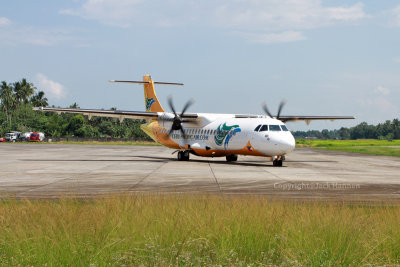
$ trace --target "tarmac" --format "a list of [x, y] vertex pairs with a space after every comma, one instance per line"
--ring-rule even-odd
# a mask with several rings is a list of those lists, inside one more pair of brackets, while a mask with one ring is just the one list
[[190, 161], [178, 161], [172, 150], [159, 146], [91, 145], [42, 144], [22, 143], [1, 143], [0, 148], [0, 198], [14, 197], [19, 198], [55, 198], [70, 196], [86, 198], [104, 194], [124, 192], [172, 193], [246, 194], [265, 195], [272, 198], [293, 199], [321, 199], [345, 201], [375, 201], [400, 200], [400, 158], [318, 150], [306, 148], [298, 148], [286, 157], [283, 167], [273, 167], [268, 158], [240, 156], [237, 162], [229, 163], [223, 158], [203, 158], [192, 155]]

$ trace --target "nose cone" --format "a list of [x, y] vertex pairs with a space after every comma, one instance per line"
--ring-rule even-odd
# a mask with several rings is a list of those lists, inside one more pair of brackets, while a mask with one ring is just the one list
[[289, 153], [293, 151], [295, 147], [295, 140], [292, 134], [290, 133], [283, 138], [282, 139], [280, 143], [281, 143], [282, 150], [283, 150], [285, 154]]

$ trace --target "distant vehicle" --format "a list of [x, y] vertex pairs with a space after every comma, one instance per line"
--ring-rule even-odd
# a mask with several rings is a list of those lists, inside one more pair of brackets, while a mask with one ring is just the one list
[[24, 132], [26, 133], [22, 133], [20, 136], [20, 140], [23, 141], [30, 141], [30, 137], [33, 132]]
[[20, 138], [21, 132], [15, 131], [11, 131], [13, 132], [6, 133], [6, 138], [5, 136], [6, 141], [13, 142], [15, 142], [19, 140]]
[[33, 132], [30, 136], [30, 141], [35, 142], [40, 142], [44, 140], [45, 136], [43, 133], [39, 132]]
[[0, 142], [5, 142], [7, 140], [3, 137], [0, 137]]

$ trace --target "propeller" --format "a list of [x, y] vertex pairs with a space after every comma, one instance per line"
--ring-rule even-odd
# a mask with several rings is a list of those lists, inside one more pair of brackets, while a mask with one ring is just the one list
[[184, 119], [184, 115], [187, 110], [194, 102], [194, 100], [190, 99], [185, 105], [180, 114], [177, 113], [174, 106], [173, 101], [171, 96], [169, 96], [168, 99], [168, 104], [174, 115], [174, 118], [168, 118], [164, 120], [171, 121], [172, 121], [172, 125], [170, 129], [167, 133], [169, 137], [171, 133], [175, 130], [180, 130], [185, 141], [186, 141], [186, 134], [182, 124], [185, 123], [197, 123], [197, 121], [196, 120]]
[[[286, 100], [282, 100], [279, 105], [278, 110], [278, 112], [276, 118], [277, 119], [279, 120], [280, 115], [284, 105], [285, 105], [287, 101]], [[269, 111], [265, 102], [262, 105], [262, 107], [264, 111], [269, 117], [273, 118], [276, 117], [272, 115]]]

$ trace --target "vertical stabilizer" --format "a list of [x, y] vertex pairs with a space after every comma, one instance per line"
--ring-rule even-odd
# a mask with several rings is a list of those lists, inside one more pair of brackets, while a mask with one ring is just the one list
[[150, 75], [144, 75], [143, 77], [143, 81], [148, 82], [150, 83], [144, 83], [144, 87], [145, 105], [146, 111], [157, 112], [164, 112], [164, 110], [161, 105], [156, 95], [154, 87], [154, 83]]

